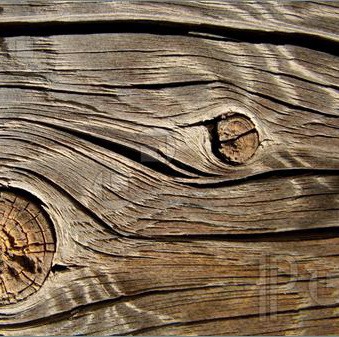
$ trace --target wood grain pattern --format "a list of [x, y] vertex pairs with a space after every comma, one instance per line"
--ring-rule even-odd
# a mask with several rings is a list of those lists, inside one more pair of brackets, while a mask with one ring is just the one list
[[26, 298], [40, 289], [50, 270], [55, 249], [55, 242], [53, 233], [48, 218], [40, 207], [25, 196], [17, 192], [10, 192], [5, 190], [0, 192], [0, 212], [1, 216], [0, 227], [1, 238], [0, 263], [1, 268], [0, 277], [0, 306], [15, 303]]
[[[274, 335], [297, 334], [310, 335], [339, 334], [338, 246], [339, 172], [339, 63], [337, 55], [338, 2], [250, 2], [246, 3], [207, 1], [168, 3], [157, 1], [124, 2], [74, 1], [22, 1], [19, 6], [3, 0], [0, 25], [9, 27], [0, 42], [0, 187], [27, 190], [43, 203], [55, 227], [57, 242], [52, 271], [39, 291], [22, 302], [0, 308], [0, 333], [7, 335], [124, 334], [165, 335], [268, 334]], [[258, 147], [237, 166], [222, 159], [218, 150], [218, 124], [233, 115], [248, 116], [258, 135]], [[57, 22], [78, 23], [85, 31], [68, 25], [66, 30]], [[136, 29], [126, 31], [122, 23], [134, 22]], [[111, 23], [111, 31], [103, 31], [100, 21]], [[27, 36], [16, 36], [25, 25], [29, 28]], [[33, 31], [45, 24], [47, 33]], [[302, 42], [309, 37], [315, 48]], [[165, 33], [160, 23], [168, 25]]]

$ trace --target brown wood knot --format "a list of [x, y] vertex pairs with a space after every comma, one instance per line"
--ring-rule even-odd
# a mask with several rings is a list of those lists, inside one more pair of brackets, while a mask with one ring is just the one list
[[39, 290], [48, 275], [52, 265], [52, 260], [55, 250], [55, 237], [52, 225], [47, 215], [39, 204], [29, 196], [24, 195], [16, 191], [2, 190], [0, 193], [0, 305], [12, 304], [24, 299]]
[[219, 143], [218, 146], [218, 150], [222, 157], [224, 159], [228, 162], [236, 165], [243, 164], [253, 156], [259, 145], [259, 135], [252, 121], [245, 115], [237, 113], [224, 115], [218, 123], [217, 128], [217, 134]]

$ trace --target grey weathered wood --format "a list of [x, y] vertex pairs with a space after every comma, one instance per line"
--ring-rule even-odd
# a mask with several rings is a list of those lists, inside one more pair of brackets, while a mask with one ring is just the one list
[[[0, 308], [0, 332], [6, 335], [91, 334], [337, 334], [339, 330], [338, 309], [339, 122], [338, 115], [339, 58], [331, 53], [291, 44], [238, 42], [200, 34], [158, 35], [149, 33], [109, 33], [3, 37], [0, 42], [0, 187], [25, 189], [42, 201], [56, 228], [57, 244], [53, 269], [40, 291], [20, 303]], [[283, 32], [317, 36], [333, 43], [337, 40], [338, 2], [302, 3], [140, 2], [37, 2], [24, 1], [19, 5], [3, 1], [0, 25], [39, 22], [145, 20], [192, 24], [212, 25], [216, 27]], [[214, 153], [212, 129], [220, 117], [231, 112], [246, 114], [256, 126], [260, 143], [258, 150], [244, 165], [235, 166], [223, 161]]]

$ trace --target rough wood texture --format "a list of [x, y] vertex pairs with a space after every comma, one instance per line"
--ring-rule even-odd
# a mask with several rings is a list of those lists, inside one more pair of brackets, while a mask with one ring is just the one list
[[28, 198], [17, 193], [6, 191], [0, 192], [0, 241], [1, 247], [0, 254], [0, 280], [1, 284], [0, 291], [0, 305], [10, 304], [15, 303], [25, 298], [39, 290], [47, 276], [50, 270], [55, 249], [55, 240], [48, 219], [39, 206], [32, 202]]
[[[339, 201], [338, 34], [338, 2], [246, 2], [131, 2], [21, 1], [19, 6], [3, 0], [0, 25], [8, 28], [0, 42], [0, 186], [28, 191], [42, 202], [55, 227], [57, 243], [51, 272], [40, 290], [23, 301], [0, 308], [0, 332], [6, 335], [105, 334], [339, 334]], [[244, 155], [236, 165], [222, 157], [219, 148], [221, 142], [220, 123], [231, 120], [233, 116], [244, 116], [247, 131], [229, 125], [223, 134], [236, 134], [232, 146]], [[236, 141], [256, 148], [250, 156]], [[259, 139], [240, 139], [255, 132]], [[57, 22], [74, 22], [64, 27]]]
[[222, 117], [224, 118], [218, 123], [217, 129], [219, 144], [219, 150], [224, 160], [230, 163], [237, 164], [245, 164], [255, 153], [259, 145], [259, 136], [254, 124], [252, 122], [248, 117], [236, 113], [232, 113]]

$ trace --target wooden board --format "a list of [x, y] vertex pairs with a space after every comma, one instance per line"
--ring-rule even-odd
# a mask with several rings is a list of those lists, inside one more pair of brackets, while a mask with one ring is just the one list
[[[2, 1], [0, 19], [0, 142], [0, 187], [26, 191], [40, 201], [55, 227], [57, 245], [51, 272], [42, 287], [28, 298], [15, 304], [0, 306], [0, 333], [6, 335], [129, 334], [164, 335], [281, 334], [323, 335], [339, 333], [339, 222], [339, 119], [338, 2], [233, 2], [201, 1], [187, 2], [135, 1], [118, 2], [104, 1], [19, 1]], [[236, 166], [220, 156], [216, 129], [219, 122], [233, 113], [248, 118], [258, 133], [259, 145], [252, 157]]]

